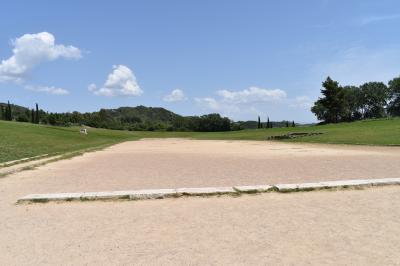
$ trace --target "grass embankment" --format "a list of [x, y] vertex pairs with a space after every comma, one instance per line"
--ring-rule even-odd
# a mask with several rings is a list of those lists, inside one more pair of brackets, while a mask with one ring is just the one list
[[27, 123], [12, 122], [0, 121], [0, 163], [13, 160], [45, 154], [51, 155], [57, 153], [63, 153], [114, 144], [129, 139], [133, 139], [136, 137], [128, 132], [99, 129], [90, 130], [90, 134], [86, 136], [79, 133], [79, 127], [71, 127], [69, 128], [38, 125]]
[[174, 137], [176, 138], [187, 137], [198, 139], [217, 139], [240, 140], [264, 140], [271, 136], [276, 136], [296, 132], [302, 132], [307, 133], [316, 132], [324, 134], [289, 139], [283, 141], [294, 142], [325, 143], [342, 144], [383, 145], [400, 145], [400, 119], [382, 119], [378, 120], [372, 120], [317, 126], [249, 130], [225, 132], [134, 132], [98, 129], [89, 129], [88, 136], [79, 134], [79, 128], [75, 127], [68, 128], [37, 125], [26, 123], [21, 123], [0, 121], [0, 163], [12, 160], [44, 154], [62, 153], [103, 146], [110, 145], [127, 140], [136, 140], [142, 138], [163, 138]]

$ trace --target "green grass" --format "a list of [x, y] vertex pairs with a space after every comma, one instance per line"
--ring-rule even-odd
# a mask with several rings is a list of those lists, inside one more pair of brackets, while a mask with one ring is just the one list
[[147, 138], [188, 137], [198, 139], [255, 140], [264, 140], [269, 136], [283, 135], [292, 132], [319, 132], [324, 134], [291, 139], [284, 141], [291, 142], [325, 143], [340, 144], [385, 145], [400, 145], [400, 119], [380, 119], [328, 125], [290, 128], [280, 128], [249, 130], [225, 132], [134, 132], [98, 129], [89, 129], [88, 136], [79, 134], [79, 127], [73, 127], [68, 128], [60, 127], [56, 127], [23, 123], [0, 121], [0, 163], [2, 162], [44, 154], [52, 154], [69, 152], [115, 144], [127, 140], [137, 140], [141, 138]]
[[200, 132], [132, 132], [137, 138], [148, 137], [191, 137], [197, 139], [216, 139], [239, 140], [265, 140], [270, 136], [282, 135], [294, 132], [303, 132], [307, 133], [318, 132], [324, 134], [297, 138], [283, 141], [288, 142], [326, 143], [335, 144], [346, 144], [369, 145], [400, 145], [400, 119], [395, 119], [388, 119], [368, 120], [349, 123], [344, 123], [314, 126], [287, 128], [260, 129], [225, 132], [208, 132], [204, 133]]
[[116, 131], [101, 129], [96, 129], [90, 130], [90, 134], [86, 136], [79, 133], [79, 128], [75, 127], [66, 128], [62, 127], [57, 127], [38, 125], [27, 123], [12, 122], [0, 121], [0, 162], [4, 162], [44, 154], [64, 153], [101, 146], [114, 144], [129, 139], [134, 139], [135, 137], [124, 131]]

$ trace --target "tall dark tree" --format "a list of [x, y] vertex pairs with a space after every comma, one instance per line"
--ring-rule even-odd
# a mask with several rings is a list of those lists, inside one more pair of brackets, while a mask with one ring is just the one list
[[388, 103], [387, 103], [389, 96], [389, 92], [388, 88], [384, 83], [380, 82], [369, 82], [360, 86], [362, 96], [364, 112], [364, 118], [381, 118], [386, 116], [386, 111], [385, 109]]
[[289, 121], [286, 121], [286, 127], [289, 127]]
[[0, 120], [5, 120], [5, 111], [3, 106], [1, 104], [0, 106]]
[[388, 83], [389, 87], [389, 92], [390, 100], [388, 108], [388, 111], [391, 115], [396, 116], [400, 116], [400, 76], [398, 77], [393, 79]]
[[35, 123], [38, 124], [39, 124], [40, 120], [40, 117], [39, 110], [37, 102], [36, 104], [35, 119]]
[[292, 127], [295, 127], [295, 123], [296, 122], [292, 121]]
[[329, 77], [322, 83], [323, 89], [320, 90], [324, 97], [318, 99], [318, 100], [315, 104], [310, 110], [316, 115], [319, 120], [323, 120], [328, 123], [336, 123], [340, 121], [340, 114], [343, 107], [343, 103], [342, 98], [343, 94], [341, 93], [342, 89], [339, 85], [339, 83], [333, 80]]
[[257, 128], [261, 128], [261, 123], [260, 116], [258, 116], [258, 121]]
[[267, 121], [267, 128], [270, 128], [270, 121], [268, 116]]
[[13, 118], [11, 105], [9, 101], [8, 101], [6, 109], [6, 120], [11, 121], [12, 121]]
[[341, 92], [342, 94], [340, 98], [342, 99], [342, 103], [341, 107], [340, 114], [341, 121], [352, 121], [360, 119], [363, 117], [364, 110], [363, 107], [364, 107], [363, 102], [364, 102], [362, 93], [360, 88], [355, 86], [344, 86]]

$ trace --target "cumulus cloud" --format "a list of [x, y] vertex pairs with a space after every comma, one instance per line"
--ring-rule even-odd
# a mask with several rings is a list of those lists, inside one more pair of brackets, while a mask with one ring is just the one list
[[268, 116], [277, 119], [288, 119], [292, 119], [297, 116], [292, 114], [293, 110], [290, 111], [291, 108], [309, 110], [312, 104], [312, 100], [307, 96], [300, 96], [293, 98], [289, 98], [284, 90], [278, 89], [265, 89], [257, 87], [250, 87], [246, 89], [237, 91], [229, 90], [220, 90], [216, 91], [216, 97], [195, 98], [195, 101], [198, 106], [208, 112], [210, 111], [219, 113], [234, 119], [246, 119], [260, 115], [264, 118]]
[[186, 100], [186, 97], [184, 93], [181, 89], [175, 89], [169, 94], [164, 96], [163, 99], [164, 101], [169, 102], [177, 102]]
[[64, 95], [69, 94], [69, 91], [65, 89], [52, 86], [36, 86], [28, 85], [24, 87], [28, 90], [29, 90], [37, 92], [41, 92], [49, 94], [58, 95]]
[[278, 89], [265, 89], [257, 87], [248, 87], [250, 88], [239, 91], [221, 90], [217, 91], [217, 94], [222, 97], [222, 101], [233, 103], [245, 103], [264, 102], [268, 102], [277, 101], [286, 98], [286, 92], [282, 90]]
[[245, 112], [254, 113], [257, 108], [257, 105], [264, 103], [276, 103], [280, 102], [285, 99], [286, 99], [287, 95], [285, 91], [278, 89], [267, 89], [256, 87], [250, 87], [243, 90], [238, 91], [228, 90], [219, 90], [215, 93], [220, 97], [217, 99], [213, 97], [195, 98], [197, 105], [205, 109], [224, 113], [229, 114], [241, 112]]
[[127, 66], [121, 65], [114, 65], [111, 73], [109, 74], [107, 79], [103, 86], [99, 88], [94, 84], [90, 84], [88, 87], [88, 90], [96, 95], [107, 96], [109, 97], [114, 96], [140, 96], [143, 92], [137, 83], [136, 78], [132, 71]]
[[13, 48], [11, 57], [1, 61], [0, 68], [0, 81], [4, 81], [23, 82], [33, 69], [42, 63], [56, 60], [60, 58], [71, 59], [79, 59], [81, 56], [81, 52], [77, 47], [71, 46], [67, 46], [60, 44], [55, 44], [55, 38], [51, 33], [45, 32], [33, 34], [25, 34], [11, 42]]
[[289, 106], [293, 108], [305, 109], [309, 109], [312, 107], [313, 103], [313, 101], [309, 98], [311, 97], [305, 96], [299, 96], [294, 99], [290, 100], [290, 102]]

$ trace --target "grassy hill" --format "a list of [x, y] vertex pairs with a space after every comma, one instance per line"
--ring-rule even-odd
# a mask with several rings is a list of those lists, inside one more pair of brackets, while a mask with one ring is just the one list
[[349, 123], [344, 123], [303, 127], [262, 129], [221, 132], [173, 132], [123, 131], [100, 129], [89, 129], [89, 135], [80, 135], [78, 127], [57, 127], [14, 122], [0, 121], [0, 162], [7, 161], [44, 154], [53, 154], [59, 152], [63, 153], [100, 146], [109, 145], [128, 140], [136, 140], [144, 138], [188, 137], [198, 139], [218, 139], [241, 140], [265, 140], [269, 137], [274, 136], [280, 136], [292, 133], [323, 133], [321, 134], [283, 140], [289, 142], [327, 143], [338, 144], [383, 145], [400, 145], [400, 119], [381, 119], [377, 120], [368, 120]]
[[79, 133], [79, 127], [59, 127], [39, 125], [27, 123], [0, 121], [0, 162], [8, 161], [45, 154], [50, 154], [70, 152], [95, 147], [99, 147], [105, 145], [111, 145], [129, 139], [135, 139], [135, 136], [130, 135], [128, 131], [117, 131], [101, 129], [90, 129], [90, 133], [86, 136]]

